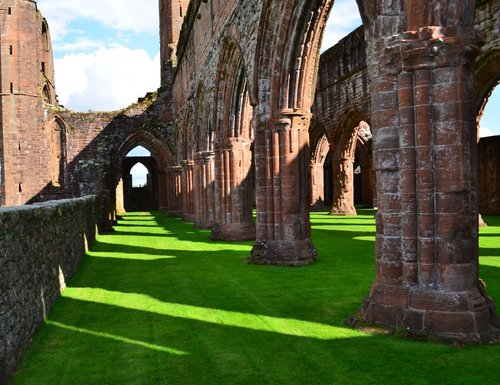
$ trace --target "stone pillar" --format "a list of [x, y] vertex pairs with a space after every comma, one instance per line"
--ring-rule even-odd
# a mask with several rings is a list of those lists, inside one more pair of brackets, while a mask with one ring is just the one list
[[310, 180], [311, 178], [310, 187], [310, 200], [311, 210], [320, 211], [325, 210], [324, 197], [324, 165], [315, 161], [316, 160], [311, 160], [310, 167]]
[[231, 137], [224, 141], [216, 147], [216, 222], [211, 238], [215, 240], [240, 241], [255, 239], [255, 229], [252, 218], [253, 203], [252, 178], [251, 172], [252, 164], [251, 139]]
[[182, 166], [174, 166], [167, 169], [166, 181], [167, 191], [167, 215], [177, 216], [181, 215], [182, 209], [182, 201], [181, 197], [182, 191]]
[[182, 163], [182, 219], [185, 221], [195, 221], [194, 202], [194, 193], [193, 189], [194, 171], [194, 162], [191, 160], [184, 160]]
[[248, 262], [255, 263], [296, 266], [313, 263], [316, 252], [310, 237], [309, 205], [310, 201], [309, 194], [309, 133], [310, 113], [284, 110], [272, 127], [268, 127], [269, 122], [258, 122], [255, 144], [256, 170], [257, 226], [257, 239]]
[[214, 153], [210, 151], [196, 153], [194, 157], [194, 173], [195, 183], [194, 187], [195, 197], [195, 219], [194, 228], [212, 228], [215, 222], [214, 197]]
[[348, 215], [356, 215], [357, 213], [354, 204], [354, 172], [353, 168], [354, 160], [353, 152], [343, 152], [339, 154], [338, 151], [334, 151], [332, 159], [333, 175], [333, 204], [330, 214], [339, 216]]
[[167, 211], [167, 175], [166, 171], [158, 171], [159, 199], [159, 210], [163, 211]]
[[377, 276], [364, 308], [364, 317], [369, 321], [394, 327], [401, 327], [417, 333], [435, 334], [469, 340], [479, 340], [489, 328], [493, 311], [478, 280], [477, 154], [474, 106], [473, 62], [478, 50], [477, 34], [471, 27], [451, 26], [447, 27], [428, 27], [372, 42], [371, 50], [372, 68], [371, 73], [374, 139], [374, 164], [377, 175], [378, 202], [376, 252], [377, 256]]
[[124, 191], [123, 180], [121, 177], [116, 188], [116, 210], [118, 214], [123, 213], [125, 213], [124, 202]]

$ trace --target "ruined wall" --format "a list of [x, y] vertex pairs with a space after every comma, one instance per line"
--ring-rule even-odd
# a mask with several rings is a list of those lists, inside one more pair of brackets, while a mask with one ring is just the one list
[[96, 224], [98, 211], [97, 198], [92, 196], [77, 199], [46, 202], [40, 205], [0, 208], [0, 371], [0, 384], [4, 383], [20, 361], [36, 330], [46, 317], [65, 285], [65, 281], [73, 275], [79, 266], [86, 251], [86, 247], [94, 241], [96, 233]]
[[364, 41], [364, 29], [360, 27], [351, 33], [321, 55], [314, 103], [311, 109], [314, 121], [324, 127], [327, 136], [331, 143], [335, 135], [334, 131], [350, 112], [355, 112], [368, 122], [371, 112], [369, 86], [366, 68], [366, 47]]
[[480, 213], [484, 215], [500, 215], [500, 136], [491, 137], [481, 138], [478, 145], [479, 161], [479, 187], [478, 192]]
[[478, 2], [475, 19], [475, 27], [484, 33], [484, 44], [481, 48], [481, 52], [476, 61], [475, 76], [477, 95], [477, 109], [481, 115], [485, 100], [500, 80], [500, 35], [498, 32], [500, 29], [500, 0], [482, 0]]
[[[114, 212], [115, 199], [115, 189], [121, 176], [121, 161], [128, 151], [137, 145], [141, 144], [150, 150], [158, 163], [159, 167], [165, 169], [170, 161], [170, 124], [159, 122], [159, 109], [155, 95], [150, 95], [137, 103], [123, 110], [112, 112], [101, 112], [81, 113], [64, 110], [57, 111], [53, 118], [60, 121], [65, 132], [66, 157], [64, 195], [76, 197], [92, 194], [99, 195], [101, 205], [99, 225], [103, 229], [109, 228], [111, 224], [110, 213]], [[32, 201], [42, 201], [59, 196], [57, 192], [51, 186], [40, 191]], [[145, 140], [143, 136], [134, 139], [139, 132], [149, 135], [150, 139]], [[123, 146], [128, 143], [127, 149], [122, 151]]]
[[47, 24], [37, 9], [36, 2], [25, 0], [4, 0], [0, 7], [1, 50], [0, 83], [1, 90], [0, 95], [1, 114], [0, 127], [0, 205], [24, 204], [43, 187], [51, 183], [50, 164], [49, 159], [51, 134], [44, 125], [44, 103], [55, 103], [54, 79], [50, 36]]
[[[241, 50], [244, 62], [246, 76], [250, 84], [249, 89], [253, 90], [254, 84], [255, 57], [257, 48], [257, 38], [262, 2], [254, 0], [244, 2], [216, 0], [206, 1], [196, 0], [191, 2], [183, 26], [179, 40], [177, 55], [178, 64], [173, 82], [173, 96], [174, 124], [176, 132], [177, 149], [185, 148], [182, 142], [183, 135], [188, 138], [188, 148], [194, 148], [194, 135], [185, 135], [184, 131], [196, 128], [195, 115], [197, 91], [201, 85], [205, 89], [204, 96], [214, 110], [213, 103], [215, 99], [215, 86], [218, 69], [226, 63], [220, 63], [221, 49], [224, 45], [225, 39], [232, 39]], [[183, 154], [176, 153], [176, 160], [179, 164], [183, 159]], [[207, 115], [209, 120], [216, 121], [210, 110]], [[250, 103], [255, 102], [251, 90]]]

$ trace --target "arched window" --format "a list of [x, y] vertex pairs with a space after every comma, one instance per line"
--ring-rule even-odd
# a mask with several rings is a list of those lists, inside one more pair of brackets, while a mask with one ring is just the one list
[[141, 162], [138, 162], [131, 168], [130, 173], [132, 177], [132, 188], [140, 188], [147, 187], [148, 183], [148, 179], [149, 171]]
[[49, 51], [50, 49], [49, 39], [48, 32], [48, 26], [46, 20], [43, 20], [42, 25], [42, 42], [43, 48], [45, 51]]
[[144, 147], [139, 145], [135, 147], [127, 153], [126, 157], [147, 157], [151, 156], [151, 152]]

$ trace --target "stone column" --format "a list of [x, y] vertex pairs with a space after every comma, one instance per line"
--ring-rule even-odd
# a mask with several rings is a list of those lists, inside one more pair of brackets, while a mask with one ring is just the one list
[[479, 340], [488, 329], [493, 312], [478, 279], [477, 149], [475, 134], [473, 64], [478, 50], [478, 40], [474, 28], [454, 26], [450, 27], [426, 27], [377, 41], [371, 48], [374, 68], [371, 73], [374, 138], [374, 164], [377, 174], [378, 205], [376, 250], [377, 256], [377, 275], [364, 309], [364, 318], [373, 322], [407, 329], [417, 333], [436, 334], [468, 340]]
[[258, 122], [255, 145], [256, 167], [257, 231], [257, 240], [253, 247], [249, 262], [254, 263], [296, 266], [313, 263], [316, 252], [310, 237], [309, 205], [310, 201], [309, 194], [309, 132], [310, 114], [305, 112], [286, 110], [282, 110], [279, 118], [272, 127], [268, 126], [269, 122]]
[[212, 228], [215, 222], [214, 213], [214, 153], [210, 151], [196, 153], [194, 157], [194, 177], [195, 183], [194, 187], [195, 195], [195, 219], [194, 228]]
[[250, 240], [255, 239], [255, 229], [252, 218], [253, 214], [252, 178], [250, 174], [252, 166], [251, 139], [231, 137], [224, 141], [216, 147], [216, 187], [215, 191], [216, 197], [216, 221], [212, 236], [215, 240], [238, 241]]
[[315, 161], [316, 160], [311, 160], [310, 167], [310, 200], [311, 210], [320, 211], [325, 210], [324, 197], [324, 165]]
[[182, 163], [182, 217], [183, 221], [195, 221], [194, 202], [193, 179], [194, 177], [194, 161], [190, 160], [184, 160]]
[[330, 214], [340, 216], [353, 215], [357, 214], [354, 204], [354, 172], [353, 168], [354, 158], [352, 151], [345, 151], [339, 154], [338, 148], [333, 153], [332, 161], [333, 175], [333, 204]]
[[164, 171], [158, 171], [158, 176], [159, 198], [159, 209], [163, 211], [167, 211], [167, 183], [166, 181], [167, 177], [167, 173]]
[[167, 215], [177, 216], [181, 215], [182, 209], [182, 201], [181, 197], [182, 189], [182, 176], [181, 178], [182, 170], [182, 166], [174, 166], [167, 169], [166, 183], [167, 187]]
[[121, 177], [116, 188], [116, 210], [118, 214], [125, 213], [124, 202], [124, 191], [123, 180]]

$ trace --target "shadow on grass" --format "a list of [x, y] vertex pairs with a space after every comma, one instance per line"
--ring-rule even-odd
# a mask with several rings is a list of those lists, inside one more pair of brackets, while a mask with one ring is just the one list
[[[124, 216], [115, 233], [100, 237], [50, 314], [48, 322], [37, 334], [30, 350], [12, 385], [95, 384], [400, 384], [487, 384], [496, 382], [500, 346], [460, 349], [402, 340], [386, 336], [367, 336], [343, 326], [343, 321], [361, 306], [362, 299], [368, 294], [375, 272], [374, 239], [375, 229], [368, 231], [365, 224], [337, 228], [336, 223], [313, 230], [313, 241], [319, 253], [318, 263], [298, 269], [244, 264], [253, 243], [230, 243], [207, 241], [209, 231], [194, 231], [191, 225], [155, 213]], [[500, 286], [498, 268], [491, 266], [481, 266], [481, 275], [485, 277], [490, 295], [497, 295]], [[121, 226], [146, 217], [144, 231], [125, 237]]]
[[[56, 305], [47, 323], [38, 334], [22, 367], [11, 385], [32, 384], [35, 377], [37, 385], [54, 384], [252, 384], [334, 384], [338, 383], [361, 384], [489, 384], [495, 381], [499, 348], [494, 346], [471, 349], [455, 349], [444, 346], [400, 340], [386, 336], [367, 336], [348, 329], [342, 330], [331, 338], [297, 335], [297, 326], [288, 324], [296, 320], [282, 320], [281, 324], [269, 325], [269, 319], [259, 319], [257, 315], [246, 315], [258, 320], [252, 327], [224, 324], [225, 319], [216, 316], [212, 323], [192, 318], [192, 310], [185, 313], [181, 305], [170, 304], [174, 309], [178, 305], [178, 315], [157, 314], [159, 309], [139, 310], [64, 297]], [[315, 325], [306, 325], [307, 334]], [[208, 315], [215, 309], [204, 309]], [[286, 333], [280, 332], [280, 328], [288, 328]], [[273, 325], [278, 330], [269, 330]]]

